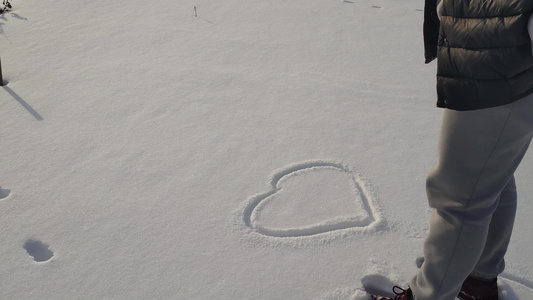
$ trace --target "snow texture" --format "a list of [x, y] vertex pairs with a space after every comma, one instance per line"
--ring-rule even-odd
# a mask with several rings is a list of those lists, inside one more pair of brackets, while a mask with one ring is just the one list
[[[290, 0], [195, 0], [35, 1], [13, 0], [13, 10], [0, 15], [0, 52], [4, 87], [0, 87], [0, 226], [2, 230], [0, 249], [0, 299], [351, 299], [366, 300], [366, 290], [390, 293], [393, 285], [405, 286], [421, 262], [422, 245], [428, 230], [429, 213], [424, 192], [425, 177], [434, 164], [442, 110], [435, 108], [435, 64], [424, 65], [422, 37], [423, 1], [405, 0]], [[516, 174], [520, 204], [505, 273], [500, 278], [502, 300], [533, 299], [533, 253], [530, 217], [533, 213], [533, 159], [529, 153]]]

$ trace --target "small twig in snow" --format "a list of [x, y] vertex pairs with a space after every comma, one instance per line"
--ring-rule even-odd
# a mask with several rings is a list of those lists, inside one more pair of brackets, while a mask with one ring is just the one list
[[10, 4], [9, 0], [3, 0], [2, 5], [3, 3], [3, 8], [0, 8], [0, 14], [2, 14], [7, 11], [10, 11], [12, 9], [12, 5]]

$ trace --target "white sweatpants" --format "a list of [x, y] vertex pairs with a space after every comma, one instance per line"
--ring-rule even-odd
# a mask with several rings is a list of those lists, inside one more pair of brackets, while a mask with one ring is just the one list
[[419, 272], [409, 283], [416, 300], [453, 300], [459, 292], [464, 280], [469, 275], [479, 278], [493, 279], [505, 269], [504, 258], [512, 231], [516, 209], [516, 189], [513, 175], [527, 150], [533, 135], [533, 94], [509, 105], [474, 111], [463, 111], [445, 110], [439, 143], [439, 160], [437, 165], [427, 178], [426, 188], [429, 205], [434, 209], [431, 219], [429, 234], [424, 245], [424, 254], [425, 260]]

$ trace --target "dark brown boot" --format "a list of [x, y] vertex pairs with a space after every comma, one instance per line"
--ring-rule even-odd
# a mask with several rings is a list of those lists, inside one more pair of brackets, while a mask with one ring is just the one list
[[497, 278], [490, 281], [484, 281], [476, 279], [472, 277], [468, 277], [463, 283], [460, 293], [457, 297], [462, 300], [498, 300], [498, 293]]

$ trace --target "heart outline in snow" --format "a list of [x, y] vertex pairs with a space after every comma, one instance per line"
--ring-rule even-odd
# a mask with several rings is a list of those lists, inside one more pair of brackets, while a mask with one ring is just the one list
[[[337, 236], [345, 236], [350, 232], [371, 232], [383, 225], [384, 221], [381, 217], [379, 207], [370, 191], [368, 183], [357, 174], [344, 165], [340, 163], [330, 161], [316, 160], [295, 164], [287, 167], [274, 173], [270, 180], [271, 189], [267, 192], [253, 196], [245, 203], [240, 211], [240, 220], [248, 230], [266, 237], [275, 238], [307, 238], [326, 235], [330, 238]], [[317, 171], [332, 168], [344, 173], [350, 180], [352, 186], [360, 197], [357, 197], [356, 201], [362, 201], [362, 205], [368, 217], [362, 220], [355, 218], [336, 218], [308, 226], [280, 229], [268, 228], [257, 221], [258, 208], [263, 201], [281, 191], [280, 182], [287, 177], [303, 171]]]

